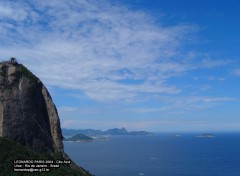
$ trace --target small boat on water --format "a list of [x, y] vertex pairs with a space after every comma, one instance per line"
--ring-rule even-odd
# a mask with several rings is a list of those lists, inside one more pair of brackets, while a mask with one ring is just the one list
[[138, 174], [141, 176], [143, 176], [145, 174], [141, 172], [141, 173]]

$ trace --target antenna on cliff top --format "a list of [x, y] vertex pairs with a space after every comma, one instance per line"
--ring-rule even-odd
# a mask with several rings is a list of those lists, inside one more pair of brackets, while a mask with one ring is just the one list
[[13, 64], [17, 64], [18, 63], [16, 58], [15, 57], [11, 57], [9, 60], [9, 62]]

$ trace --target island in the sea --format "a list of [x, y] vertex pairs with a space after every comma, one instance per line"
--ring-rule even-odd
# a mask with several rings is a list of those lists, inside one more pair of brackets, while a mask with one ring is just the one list
[[183, 135], [174, 133], [171, 135], [174, 137], [181, 137]]
[[63, 128], [62, 131], [64, 136], [72, 136], [78, 134], [82, 134], [88, 136], [94, 137], [98, 136], [115, 135], [144, 135], [144, 136], [148, 135], [152, 135], [154, 134], [149, 132], [143, 131], [128, 131], [124, 128], [118, 128], [110, 129], [106, 131], [97, 130], [91, 129], [77, 129], [79, 130], [73, 129], [67, 129]]
[[85, 134], [77, 134], [73, 136], [68, 138], [64, 138], [63, 141], [78, 142], [84, 142], [91, 141], [94, 139], [92, 137], [84, 135]]
[[211, 138], [216, 137], [212, 134], [208, 133], [203, 133], [205, 134], [198, 135], [195, 137], [202, 138]]

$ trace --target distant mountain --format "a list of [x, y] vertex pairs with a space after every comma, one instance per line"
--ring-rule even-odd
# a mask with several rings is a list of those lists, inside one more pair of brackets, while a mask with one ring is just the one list
[[112, 129], [110, 129], [104, 132], [104, 134], [109, 135], [127, 135], [130, 133], [124, 128], [120, 128], [122, 129], [116, 128]]
[[64, 139], [64, 141], [92, 141], [93, 139], [94, 138], [81, 134], [77, 134], [67, 139]]
[[106, 131], [97, 130], [91, 129], [77, 129], [79, 130], [71, 129], [67, 129], [63, 128], [62, 131], [63, 135], [66, 136], [70, 136], [78, 134], [83, 134], [88, 136], [92, 136], [107, 135], [153, 135], [152, 133], [144, 131], [128, 131], [124, 128], [116, 128], [110, 129]]

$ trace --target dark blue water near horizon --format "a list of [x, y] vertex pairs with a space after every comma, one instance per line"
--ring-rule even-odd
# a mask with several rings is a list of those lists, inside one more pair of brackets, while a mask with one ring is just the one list
[[240, 133], [224, 134], [219, 133], [213, 138], [197, 138], [195, 134], [185, 134], [180, 137], [175, 137], [168, 134], [162, 134], [151, 136], [112, 136], [106, 141], [96, 140], [92, 142], [78, 143], [80, 142], [64, 142], [65, 151], [73, 160], [91, 173], [97, 176], [137, 176], [141, 175], [148, 176], [240, 176]]

